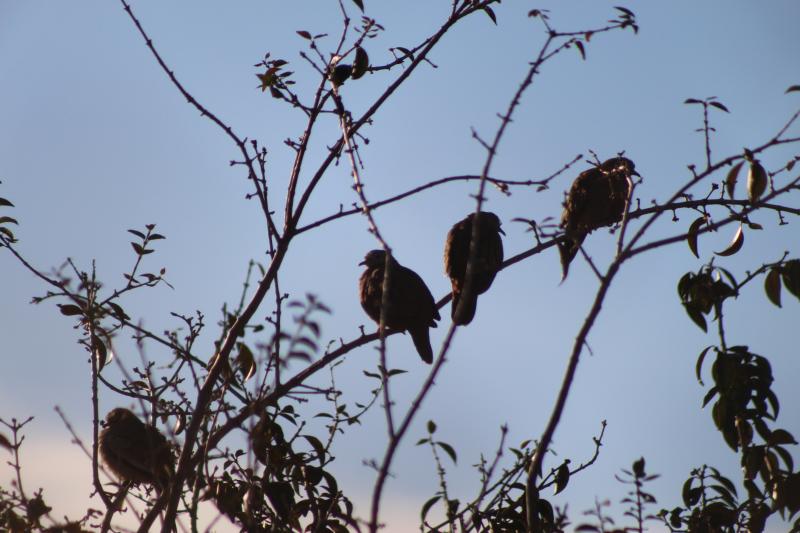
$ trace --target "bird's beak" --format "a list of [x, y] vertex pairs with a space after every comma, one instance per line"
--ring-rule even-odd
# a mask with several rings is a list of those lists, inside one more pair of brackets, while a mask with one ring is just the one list
[[503, 232], [502, 228], [498, 228], [499, 233], [505, 236], [506, 235], [504, 231]]
[[358, 265], [361, 266], [366, 265], [366, 260], [362, 260]]
[[630, 173], [633, 175], [637, 176], [641, 178], [642, 177], [640, 173], [635, 170], [634, 170]]

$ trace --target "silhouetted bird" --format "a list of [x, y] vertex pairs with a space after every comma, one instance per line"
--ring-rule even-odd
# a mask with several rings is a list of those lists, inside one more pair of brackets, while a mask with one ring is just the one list
[[563, 273], [562, 280], [567, 277], [570, 264], [578, 252], [587, 234], [596, 229], [617, 223], [622, 219], [631, 184], [630, 175], [639, 176], [632, 161], [623, 157], [614, 157], [595, 167], [581, 173], [573, 183], [567, 197], [561, 219], [561, 224], [567, 236], [558, 243]]
[[155, 427], [145, 424], [130, 410], [123, 408], [115, 408], [106, 415], [105, 427], [100, 434], [99, 450], [107, 466], [122, 480], [138, 483], [149, 483], [160, 489], [165, 489], [170, 475], [174, 470], [174, 457], [168, 441]]
[[478, 296], [489, 289], [503, 261], [503, 246], [500, 234], [506, 235], [501, 228], [501, 222], [494, 213], [480, 211], [478, 218], [478, 245], [473, 270], [471, 296], [463, 301], [461, 312], [456, 317], [456, 313], [464, 289], [475, 215], [472, 213], [452, 227], [447, 236], [444, 255], [445, 272], [450, 277], [452, 285], [452, 300], [451, 315], [454, 323], [461, 325], [469, 324], [475, 315]]
[[[384, 320], [386, 327], [408, 331], [420, 356], [426, 363], [431, 364], [434, 359], [428, 329], [437, 326], [435, 321], [441, 319], [432, 294], [419, 275], [390, 258], [389, 283], [389, 291]], [[359, 264], [367, 267], [361, 276], [359, 284], [361, 305], [370, 318], [380, 324], [384, 276], [387, 253], [383, 250], [372, 250], [366, 254], [365, 259]]]

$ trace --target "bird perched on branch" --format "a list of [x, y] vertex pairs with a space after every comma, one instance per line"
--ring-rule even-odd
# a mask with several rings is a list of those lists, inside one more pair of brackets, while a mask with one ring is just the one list
[[[445, 245], [444, 257], [445, 271], [450, 278], [452, 286], [452, 301], [451, 316], [455, 324], [464, 325], [469, 324], [475, 315], [478, 296], [488, 290], [502, 264], [503, 258], [503, 248], [501, 234], [505, 235], [502, 229], [500, 220], [494, 213], [480, 211], [478, 215], [478, 234], [476, 254], [472, 270], [472, 283], [468, 297], [461, 302], [465, 286], [467, 269], [473, 232], [473, 225], [476, 215], [472, 213], [454, 225], [448, 233]], [[461, 301], [460, 313], [458, 305]]]
[[570, 264], [578, 252], [587, 234], [596, 229], [614, 224], [622, 220], [626, 203], [632, 186], [631, 175], [639, 176], [632, 161], [624, 157], [616, 157], [607, 160], [601, 164], [583, 172], [574, 180], [566, 199], [561, 219], [561, 226], [565, 231], [565, 238], [558, 243], [563, 275], [562, 280], [567, 277]]
[[[389, 328], [408, 331], [420, 356], [426, 363], [431, 364], [433, 360], [433, 355], [428, 328], [437, 327], [436, 320], [441, 319], [432, 294], [418, 274], [399, 264], [393, 257], [388, 256], [389, 273], [388, 278], [389, 287], [384, 319], [384, 323]], [[383, 250], [371, 250], [360, 264], [366, 266], [366, 270], [361, 275], [359, 284], [361, 305], [369, 317], [380, 324], [385, 269], [387, 265], [387, 253]]]
[[168, 441], [155, 427], [145, 424], [130, 410], [123, 408], [115, 408], [107, 414], [104, 428], [99, 435], [99, 450], [106, 464], [120, 479], [136, 483], [149, 483], [161, 491], [167, 486], [170, 476], [174, 471], [174, 457]]

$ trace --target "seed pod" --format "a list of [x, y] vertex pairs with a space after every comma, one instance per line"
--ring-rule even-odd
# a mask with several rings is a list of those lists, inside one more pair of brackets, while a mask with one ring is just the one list
[[747, 186], [748, 198], [752, 204], [753, 203], [757, 202], [766, 189], [768, 180], [766, 171], [765, 170], [758, 160], [753, 160], [750, 164], [747, 181]]

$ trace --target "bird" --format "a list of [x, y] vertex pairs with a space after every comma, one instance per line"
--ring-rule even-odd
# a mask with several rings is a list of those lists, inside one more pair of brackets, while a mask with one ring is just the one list
[[457, 314], [458, 307], [465, 285], [466, 274], [473, 231], [473, 222], [477, 214], [472, 213], [451, 228], [446, 239], [444, 255], [445, 272], [450, 278], [452, 286], [452, 299], [451, 316], [455, 324], [466, 325], [471, 322], [475, 314], [478, 296], [489, 289], [503, 262], [503, 248], [501, 234], [506, 235], [501, 228], [500, 220], [495, 213], [480, 211], [478, 215], [478, 243], [473, 270], [472, 283], [469, 300], [463, 300], [461, 312]]
[[598, 165], [581, 173], [574, 181], [567, 195], [561, 219], [561, 226], [565, 232], [564, 238], [558, 242], [558, 246], [562, 268], [562, 281], [567, 277], [570, 263], [577, 254], [583, 241], [588, 234], [598, 228], [611, 225], [621, 221], [625, 210], [625, 205], [631, 190], [631, 175], [640, 176], [631, 160], [620, 156], [609, 159]]
[[[384, 323], [388, 328], [408, 331], [419, 355], [426, 364], [433, 363], [433, 353], [429, 336], [429, 328], [437, 327], [436, 321], [441, 318], [430, 290], [419, 275], [410, 269], [399, 264], [392, 256], [388, 254], [389, 274], [389, 289], [384, 319]], [[371, 319], [380, 324], [385, 269], [387, 262], [387, 252], [379, 249], [368, 252], [360, 264], [366, 267], [359, 280], [360, 302], [364, 310]]]
[[105, 428], [101, 431], [99, 439], [99, 449], [105, 463], [121, 480], [137, 483], [147, 483], [152, 485], [158, 490], [163, 490], [168, 484], [170, 476], [174, 471], [174, 458], [172, 450], [166, 438], [154, 426], [144, 424], [132, 411], [125, 408], [115, 408], [108, 413], [105, 420]]

